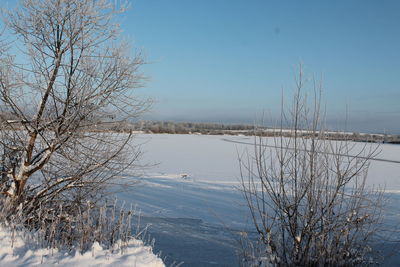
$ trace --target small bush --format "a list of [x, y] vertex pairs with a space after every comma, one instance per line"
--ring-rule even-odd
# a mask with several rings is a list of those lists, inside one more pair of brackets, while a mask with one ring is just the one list
[[[376, 254], [371, 250], [371, 244], [381, 222], [381, 205], [383, 192], [367, 188], [365, 183], [370, 159], [375, 156], [377, 147], [366, 144], [355, 143], [347, 140], [335, 141], [331, 140], [324, 130], [320, 118], [320, 87], [314, 87], [315, 102], [311, 109], [307, 105], [306, 98], [301, 95], [304, 82], [301, 69], [297, 82], [297, 90], [288, 116], [282, 111], [281, 125], [291, 125], [289, 129], [283, 129], [273, 138], [256, 137], [253, 153], [244, 158], [240, 158], [242, 179], [242, 192], [249, 208], [258, 237], [255, 243], [246, 238], [242, 238], [243, 254], [243, 265], [248, 266], [345, 266], [366, 265], [374, 263]], [[283, 132], [291, 132], [285, 138]]]

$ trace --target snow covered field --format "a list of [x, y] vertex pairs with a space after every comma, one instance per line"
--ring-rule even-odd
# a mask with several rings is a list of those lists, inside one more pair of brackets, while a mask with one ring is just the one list
[[[156, 239], [155, 248], [156, 252], [162, 251], [162, 257], [167, 264], [184, 262], [184, 266], [235, 266], [239, 264], [235, 252], [238, 244], [236, 240], [239, 231], [253, 231], [246, 207], [240, 193], [235, 189], [239, 184], [240, 173], [237, 155], [242, 153], [247, 149], [251, 154], [254, 141], [253, 137], [236, 136], [174, 135], [163, 134], [157, 135], [140, 134], [136, 138], [136, 143], [141, 143], [144, 154], [142, 163], [151, 164], [140, 177], [141, 183], [130, 191], [119, 194], [118, 198], [130, 203], [137, 203], [143, 213], [142, 224], [151, 224], [149, 231], [150, 235]], [[386, 161], [371, 161], [368, 179], [368, 186], [386, 186], [388, 201], [385, 213], [387, 217], [385, 223], [392, 230], [400, 223], [400, 164]], [[400, 160], [400, 145], [383, 145], [378, 148], [382, 152], [376, 157], [385, 160]], [[399, 256], [386, 263], [394, 265], [396, 261], [400, 261]], [[393, 244], [384, 249], [387, 252], [397, 248]]]

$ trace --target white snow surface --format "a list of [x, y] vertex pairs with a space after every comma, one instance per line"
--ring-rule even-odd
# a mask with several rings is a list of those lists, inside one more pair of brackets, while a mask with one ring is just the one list
[[[135, 139], [135, 144], [141, 144], [144, 153], [140, 163], [148, 165], [139, 176], [140, 183], [130, 190], [118, 194], [118, 199], [130, 203], [136, 203], [144, 216], [142, 222], [151, 224], [150, 233], [156, 239], [155, 250], [162, 251], [166, 264], [183, 261], [185, 266], [239, 266], [235, 253], [236, 248], [235, 234], [240, 231], [253, 231], [254, 227], [243, 197], [239, 191], [240, 183], [240, 173], [238, 157], [243, 156], [243, 160], [254, 154], [254, 137], [239, 136], [180, 135], [162, 134], [138, 134]], [[400, 145], [386, 144], [366, 144], [373, 149], [377, 146], [380, 153], [374, 157], [380, 160], [371, 160], [367, 180], [367, 186], [385, 188], [386, 205], [383, 211], [385, 217], [384, 224], [386, 229], [400, 229], [400, 164], [394, 161], [400, 161]], [[389, 241], [388, 248], [379, 247], [384, 250], [385, 266], [399, 266], [395, 263], [400, 261], [400, 246], [392, 246], [393, 242]], [[400, 234], [385, 233], [385, 240], [400, 240]], [[354, 143], [354, 156], [365, 144], [363, 143]], [[265, 138], [269, 146], [274, 144], [273, 138]], [[386, 254], [392, 254], [396, 256], [386, 259]], [[137, 168], [131, 172], [137, 172]]]
[[[166, 265], [174, 263], [184, 262], [184, 266], [238, 266], [238, 261], [235, 257], [236, 243], [232, 238], [236, 232], [244, 230], [251, 231], [253, 226], [244, 201], [238, 189], [240, 176], [238, 156], [246, 156], [246, 150], [251, 157], [254, 150], [254, 137], [238, 136], [177, 135], [163, 134], [137, 134], [134, 144], [141, 144], [141, 148], [144, 153], [140, 163], [148, 166], [139, 173], [140, 183], [129, 190], [118, 194], [116, 198], [127, 203], [137, 204], [142, 213], [141, 225], [150, 224], [150, 235], [156, 239], [155, 251], [161, 251]], [[85, 254], [66, 255], [53, 250], [54, 257], [50, 257], [51, 251], [35, 248], [34, 243], [21, 240], [11, 250], [9, 233], [0, 227], [0, 266], [53, 266], [57, 264], [61, 266], [139, 266], [164, 266], [161, 260], [152, 253], [150, 248], [142, 245], [140, 241], [135, 241], [125, 254], [114, 254], [102, 249], [96, 244], [93, 250]], [[391, 228], [399, 228], [400, 214], [400, 163], [380, 161], [371, 161], [367, 181], [367, 185], [385, 187], [387, 194], [388, 204], [384, 212], [386, 216], [385, 225]], [[381, 144], [378, 148], [381, 152], [376, 157], [389, 160], [400, 161], [400, 145]], [[400, 262], [400, 257], [396, 257], [390, 262], [385, 262], [384, 266], [397, 266], [395, 262]], [[137, 176], [138, 170], [136, 166], [131, 173]], [[271, 138], [268, 144], [274, 144]], [[364, 144], [358, 143], [359, 148]]]
[[[135, 139], [135, 143], [142, 144], [142, 149], [144, 153], [142, 163], [147, 164], [154, 165], [147, 170], [146, 177], [180, 178], [184, 174], [193, 181], [217, 184], [239, 184], [240, 173], [239, 168], [238, 156], [243, 156], [245, 159], [247, 151], [251, 157], [254, 153], [254, 137], [240, 136], [185, 135], [156, 134], [138, 134]], [[400, 192], [400, 163], [371, 160], [367, 181], [368, 186], [384, 186], [388, 192]], [[378, 159], [400, 161], [400, 145], [388, 144], [367, 144], [367, 148], [376, 149], [378, 153], [374, 156]], [[366, 143], [355, 143], [352, 155], [356, 155], [359, 149], [361, 149]], [[265, 143], [269, 145], [274, 145], [273, 138], [265, 138]]]
[[21, 231], [15, 231], [13, 235], [11, 230], [4, 226], [0, 226], [0, 266], [8, 267], [39, 266], [49, 267], [52, 266], [80, 267], [95, 266], [123, 266], [160, 267], [165, 266], [161, 259], [154, 255], [151, 247], [143, 245], [143, 242], [138, 240], [131, 240], [128, 247], [123, 253], [118, 249], [111, 251], [108, 249], [103, 249], [98, 242], [94, 243], [91, 250], [83, 254], [78, 252], [72, 253], [61, 252], [55, 249], [46, 249], [40, 248], [32, 237]]
[[[223, 224], [231, 226], [248, 225], [250, 217], [246, 217], [246, 206], [241, 195], [237, 190], [240, 186], [240, 169], [238, 157], [245, 159], [254, 155], [254, 137], [244, 136], [181, 135], [161, 134], [137, 134], [135, 144], [142, 144], [143, 155], [141, 163], [150, 165], [144, 171], [139, 186], [130, 191], [119, 194], [118, 198], [129, 203], [133, 201], [138, 205], [145, 215], [169, 217], [194, 218], [213, 223], [221, 222], [224, 217]], [[376, 150], [375, 158], [380, 160], [371, 160], [366, 183], [369, 188], [384, 188], [389, 195], [389, 206], [400, 206], [397, 201], [400, 191], [400, 163], [390, 161], [400, 161], [400, 145], [388, 144], [376, 144], [352, 143], [354, 147], [351, 152], [354, 156], [366, 145], [367, 149]], [[396, 220], [400, 219], [400, 211], [392, 209], [386, 213], [389, 217], [395, 215]], [[265, 144], [274, 145], [273, 138], [265, 138]]]

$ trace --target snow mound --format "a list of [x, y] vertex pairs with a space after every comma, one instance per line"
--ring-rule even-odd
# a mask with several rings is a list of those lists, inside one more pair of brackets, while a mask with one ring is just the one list
[[150, 246], [144, 246], [143, 242], [138, 240], [131, 240], [127, 248], [122, 252], [118, 249], [111, 250], [102, 248], [98, 242], [94, 243], [91, 250], [83, 254], [77, 252], [71, 253], [62, 252], [55, 249], [45, 249], [38, 247], [37, 242], [21, 231], [15, 231], [14, 234], [6, 227], [0, 226], [0, 266], [12, 267], [15, 266], [67, 266], [81, 267], [92, 266], [115, 266], [158, 267], [165, 266], [160, 258], [154, 255]]

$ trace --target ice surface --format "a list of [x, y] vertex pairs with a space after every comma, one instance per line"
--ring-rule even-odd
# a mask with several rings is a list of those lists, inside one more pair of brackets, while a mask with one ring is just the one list
[[[254, 138], [243, 136], [174, 135], [164, 134], [155, 135], [149, 134], [138, 134], [135, 142], [142, 145], [144, 153], [142, 164], [154, 165], [144, 170], [140, 184], [128, 192], [119, 193], [118, 198], [130, 203], [136, 203], [143, 212], [142, 224], [151, 224], [149, 232], [156, 240], [155, 250], [162, 251], [167, 264], [174, 262], [185, 262], [184, 266], [237, 266], [239, 262], [235, 255], [239, 230], [253, 231], [250, 218], [241, 194], [238, 190], [240, 175], [238, 157], [247, 151], [251, 154], [254, 148]], [[371, 161], [370, 169], [367, 182], [369, 186], [384, 186], [388, 192], [387, 218], [385, 222], [389, 225], [394, 225], [400, 221], [400, 193], [400, 164], [381, 161]], [[377, 157], [381, 159], [400, 160], [400, 146], [383, 144], [378, 149], [382, 151]], [[355, 147], [363, 147], [362, 142]], [[390, 264], [400, 259], [394, 258]]]

